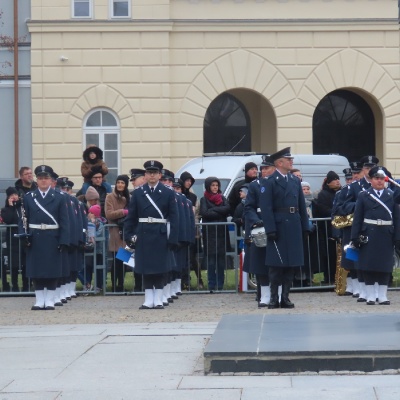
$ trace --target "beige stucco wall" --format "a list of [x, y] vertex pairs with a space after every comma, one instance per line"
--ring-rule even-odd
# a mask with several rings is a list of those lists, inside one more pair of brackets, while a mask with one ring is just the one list
[[[377, 153], [389, 168], [400, 176], [400, 150], [400, 87], [399, 26], [395, 20], [397, 16], [397, 0], [361, 1], [290, 0], [284, 3], [273, 0], [222, 0], [218, 1], [188, 0], [132, 0], [132, 18], [140, 21], [108, 21], [108, 4], [106, 0], [95, 2], [94, 21], [71, 21], [70, 0], [42, 0], [32, 0], [32, 21], [29, 25], [32, 36], [32, 63], [33, 165], [44, 162], [53, 166], [57, 172], [79, 181], [82, 146], [82, 124], [84, 116], [95, 107], [108, 107], [118, 115], [121, 123], [121, 173], [127, 173], [130, 168], [139, 167], [147, 158], [161, 159], [167, 168], [175, 170], [185, 161], [202, 153], [203, 119], [210, 102], [222, 92], [235, 90], [237, 96], [254, 105], [255, 127], [269, 134], [254, 137], [253, 143], [261, 150], [270, 152], [290, 144], [294, 153], [312, 153], [312, 116], [317, 103], [333, 89], [348, 88], [363, 96], [371, 105], [377, 121]], [[206, 20], [210, 15], [214, 18], [249, 18], [253, 21], [218, 21]], [[347, 22], [342, 18], [388, 18], [392, 20], [357, 21]], [[339, 18], [328, 22], [317, 18]], [[263, 19], [280, 19], [274, 22], [260, 21]], [[62, 54], [68, 61], [59, 61]], [[196, 17], [205, 21], [190, 21]], [[281, 18], [297, 19], [289, 22]]]

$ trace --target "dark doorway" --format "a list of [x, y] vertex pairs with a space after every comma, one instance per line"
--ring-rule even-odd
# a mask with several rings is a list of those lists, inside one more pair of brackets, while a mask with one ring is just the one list
[[339, 154], [347, 157], [350, 162], [359, 160], [362, 156], [369, 155], [375, 155], [375, 121], [373, 113], [370, 107], [362, 97], [352, 92], [344, 90], [336, 90], [324, 97], [317, 106], [313, 116], [313, 154]]
[[228, 93], [224, 93], [217, 97], [210, 105], [207, 110], [204, 120], [203, 132], [204, 136], [204, 153], [225, 152], [251, 152], [251, 135], [250, 118], [243, 104], [236, 98]]

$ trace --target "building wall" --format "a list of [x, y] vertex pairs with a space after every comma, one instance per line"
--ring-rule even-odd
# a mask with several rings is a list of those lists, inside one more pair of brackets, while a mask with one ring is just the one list
[[[132, 0], [132, 20], [109, 21], [107, 0], [95, 2], [93, 21], [71, 21], [70, 0], [32, 0], [32, 21], [28, 24], [32, 37], [32, 83], [33, 165], [44, 162], [51, 164], [57, 172], [79, 180], [82, 149], [82, 125], [84, 116], [93, 108], [106, 107], [115, 111], [121, 121], [121, 174], [151, 158], [161, 159], [167, 168], [175, 170], [188, 159], [202, 154], [203, 120], [208, 106], [220, 93], [237, 91], [238, 96], [249, 99], [253, 93], [254, 114], [260, 114], [256, 124], [261, 132], [266, 126], [270, 132], [253, 140], [262, 150], [271, 152], [286, 145], [292, 145], [292, 153], [312, 153], [312, 115], [319, 101], [328, 93], [338, 88], [347, 88], [363, 96], [373, 108], [377, 123], [377, 153], [389, 169], [400, 176], [400, 165], [397, 159], [400, 148], [400, 80], [398, 8], [396, 0], [362, 1], [290, 0], [286, 2], [267, 0], [214, 0]], [[276, 118], [265, 122], [265, 115]], [[60, 61], [61, 56], [67, 57], [68, 61]]]

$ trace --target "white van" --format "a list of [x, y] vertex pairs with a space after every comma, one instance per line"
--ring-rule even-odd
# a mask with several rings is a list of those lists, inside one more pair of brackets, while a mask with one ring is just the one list
[[[221, 182], [221, 190], [227, 198], [231, 189], [237, 181], [243, 179], [245, 174], [244, 167], [247, 162], [253, 162], [260, 166], [262, 159], [262, 154], [250, 153], [232, 153], [228, 154], [214, 153], [192, 159], [182, 166], [174, 175], [178, 177], [185, 171], [189, 172], [196, 181], [192, 189], [200, 199], [203, 196], [205, 179], [210, 176], [215, 176], [219, 178]], [[294, 156], [293, 168], [300, 169], [304, 181], [310, 183], [312, 192], [320, 191], [323, 180], [327, 173], [331, 170], [335, 171], [341, 178], [341, 184], [345, 185], [343, 170], [349, 167], [349, 163], [346, 157], [338, 155], [315, 155], [299, 154]]]

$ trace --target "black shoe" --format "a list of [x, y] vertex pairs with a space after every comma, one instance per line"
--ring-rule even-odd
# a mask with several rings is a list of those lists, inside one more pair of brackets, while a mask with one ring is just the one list
[[262, 303], [258, 303], [258, 308], [263, 308], [268, 307], [268, 304]]
[[353, 293], [351, 292], [346, 291], [343, 295], [344, 296], [353, 296]]
[[355, 298], [359, 298], [359, 294], [352, 294], [352, 297]]
[[357, 300], [357, 302], [366, 302], [367, 300], [365, 298], [359, 297]]
[[387, 301], [379, 302], [379, 305], [390, 305], [390, 301], [388, 299]]
[[63, 306], [63, 304], [60, 300], [60, 302], [57, 302], [53, 305], [58, 306]]
[[31, 310], [43, 310], [46, 308], [42, 307], [36, 306], [35, 305], [31, 307]]
[[171, 298], [175, 300], [179, 298], [178, 297], [177, 295], [172, 295]]
[[280, 307], [283, 309], [291, 309], [295, 307], [294, 303], [293, 303], [287, 298], [286, 300], [282, 300], [280, 304]]
[[375, 305], [375, 301], [367, 301], [366, 304], [369, 305]]
[[168, 302], [163, 302], [163, 306], [165, 307], [170, 305], [169, 304]]
[[153, 307], [155, 308], [153, 309], [164, 309], [164, 306], [162, 305], [158, 305]]
[[151, 309], [153, 308], [143, 305], [142, 305], [138, 308], [141, 310], [146, 310]]
[[275, 301], [275, 302], [270, 301], [270, 303], [268, 305], [268, 309], [276, 309], [280, 308], [280, 304], [279, 301]]
[[175, 301], [171, 298], [172, 297], [168, 298], [168, 303], [172, 303]]
[[45, 310], [55, 310], [55, 307], [53, 306], [47, 306], [46, 305]]
[[61, 301], [64, 305], [65, 304], [68, 302], [67, 299], [61, 299]]

